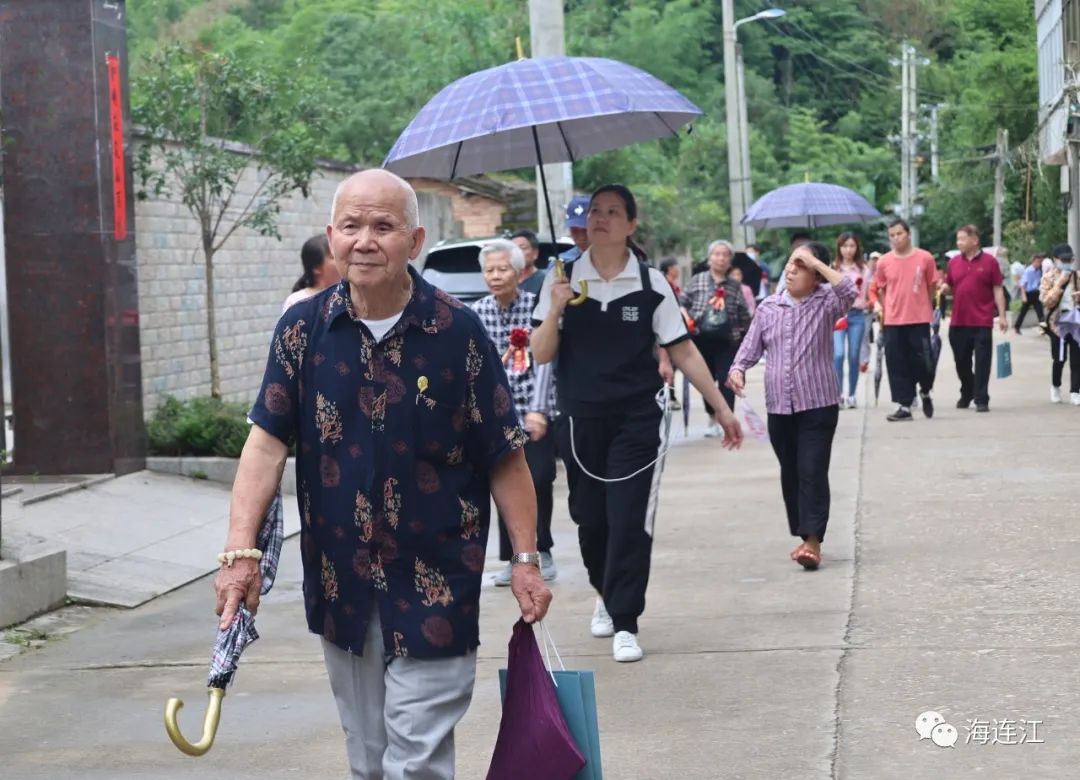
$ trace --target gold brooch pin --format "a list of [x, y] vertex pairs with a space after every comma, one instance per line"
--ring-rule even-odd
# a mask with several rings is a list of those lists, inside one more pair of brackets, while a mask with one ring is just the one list
[[428, 380], [426, 376], [420, 376], [417, 381], [417, 386], [420, 392], [422, 393], [426, 391], [429, 385]]

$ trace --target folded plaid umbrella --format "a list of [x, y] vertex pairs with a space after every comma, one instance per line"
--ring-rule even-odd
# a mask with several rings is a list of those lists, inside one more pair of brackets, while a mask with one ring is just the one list
[[875, 405], [877, 405], [879, 398], [881, 384], [883, 376], [883, 367], [885, 348], [884, 336], [883, 334], [884, 328], [879, 337], [877, 343], [873, 381], [874, 383], [874, 391]]
[[688, 435], [691, 402], [690, 387], [690, 382], [688, 377], [683, 372], [682, 403], [682, 412], [684, 427], [684, 436]]
[[[227, 686], [231, 684], [238, 666], [240, 656], [246, 647], [259, 638], [252, 615], [245, 605], [241, 604], [231, 624], [225, 630], [219, 630], [212, 654], [208, 677], [210, 703], [204, 722], [203, 736], [198, 743], [192, 744], [181, 735], [176, 717], [184, 702], [178, 698], [169, 698], [166, 707], [165, 722], [168, 735], [176, 747], [186, 754], [194, 756], [203, 755], [212, 747], [220, 715], [221, 703]], [[264, 595], [273, 587], [284, 537], [283, 498], [279, 487], [260, 528], [256, 545], [261, 552], [260, 569], [262, 580], [260, 593]]]
[[940, 335], [940, 331], [942, 318], [942, 295], [938, 293], [933, 314], [931, 326], [932, 335], [931, 342], [931, 376], [936, 379], [936, 373], [942, 347], [942, 340]]

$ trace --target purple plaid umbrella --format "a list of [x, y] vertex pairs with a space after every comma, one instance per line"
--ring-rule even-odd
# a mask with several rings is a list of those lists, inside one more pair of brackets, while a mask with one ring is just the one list
[[880, 212], [856, 192], [838, 185], [814, 182], [783, 186], [759, 198], [747, 211], [740, 222], [758, 229], [799, 227], [811, 229], [824, 226], [856, 222], [868, 222], [881, 217]]
[[542, 164], [575, 161], [588, 155], [677, 134], [678, 129], [703, 112], [678, 91], [640, 69], [611, 59], [587, 57], [545, 57], [519, 60], [466, 76], [445, 87], [420, 110], [397, 140], [383, 162], [383, 167], [401, 176], [448, 179], [480, 173], [540, 165], [541, 183], [554, 245], [554, 227]]
[[640, 69], [610, 59], [587, 57], [545, 57], [519, 60], [463, 77], [443, 89], [421, 109], [396, 141], [382, 166], [402, 176], [447, 179], [493, 171], [529, 167], [542, 163], [573, 162], [585, 156], [657, 138], [677, 135], [677, 130], [703, 112], [679, 92]]
[[[240, 656], [246, 647], [259, 638], [254, 625], [254, 617], [243, 603], [228, 628], [219, 630], [212, 654], [208, 677], [208, 690], [210, 702], [204, 721], [203, 737], [195, 744], [182, 737], [176, 716], [184, 703], [178, 698], [170, 698], [166, 705], [165, 722], [167, 733], [176, 747], [188, 755], [197, 756], [205, 754], [213, 744], [220, 716], [221, 704], [227, 686], [231, 684], [238, 666]], [[263, 553], [260, 563], [262, 581], [260, 593], [264, 595], [270, 590], [274, 583], [284, 537], [283, 501], [280, 486], [268, 510], [258, 535], [256, 545]]]

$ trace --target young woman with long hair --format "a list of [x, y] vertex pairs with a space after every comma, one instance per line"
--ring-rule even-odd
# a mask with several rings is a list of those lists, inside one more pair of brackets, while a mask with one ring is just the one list
[[[833, 337], [834, 347], [834, 363], [838, 384], [839, 405], [841, 409], [856, 407], [856, 391], [860, 370], [861, 354], [865, 331], [869, 324], [867, 313], [867, 295], [870, 273], [864, 260], [861, 242], [854, 233], [844, 232], [837, 237], [836, 252], [833, 268], [851, 280], [857, 291], [857, 295], [851, 307], [837, 324]], [[848, 368], [847, 394], [844, 391], [844, 371], [845, 361]]]
[[326, 288], [340, 281], [340, 275], [331, 254], [328, 240], [326, 234], [319, 234], [308, 239], [301, 247], [301, 258], [303, 273], [294, 285], [291, 294], [287, 297], [283, 306], [283, 312], [300, 301], [311, 297]]

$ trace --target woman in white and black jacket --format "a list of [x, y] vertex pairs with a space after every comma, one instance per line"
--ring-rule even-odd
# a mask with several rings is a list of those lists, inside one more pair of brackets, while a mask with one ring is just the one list
[[[728, 241], [716, 240], [709, 245], [706, 269], [694, 275], [684, 291], [681, 302], [696, 325], [698, 331], [693, 339], [729, 407], [734, 408], [735, 395], [724, 383], [733, 360], [750, 325], [752, 314], [743, 296], [740, 284], [729, 275], [734, 252], [733, 246]], [[721, 431], [714, 421], [706, 431], [706, 436], [719, 436]], [[706, 398], [705, 405], [707, 414], [713, 418], [713, 408]]]
[[[660, 272], [645, 265], [631, 238], [637, 226], [637, 204], [627, 187], [609, 184], [593, 193], [586, 218], [590, 249], [566, 266], [565, 279], [549, 273], [538, 297], [531, 343], [534, 357], [540, 364], [555, 360], [560, 422], [556, 434], [567, 470], [570, 515], [579, 528], [579, 544], [591, 584], [598, 593], [590, 630], [595, 637], [613, 636], [613, 657], [620, 662], [638, 661], [643, 653], [637, 640], [638, 620], [644, 609], [659, 483], [658, 461], [665, 448], [661, 435], [663, 393], [655, 349], [658, 343], [716, 410], [715, 420], [725, 433], [725, 446], [736, 449], [741, 442], [741, 430], [689, 336], [674, 293]], [[585, 301], [569, 306], [577, 290], [588, 292]]]

